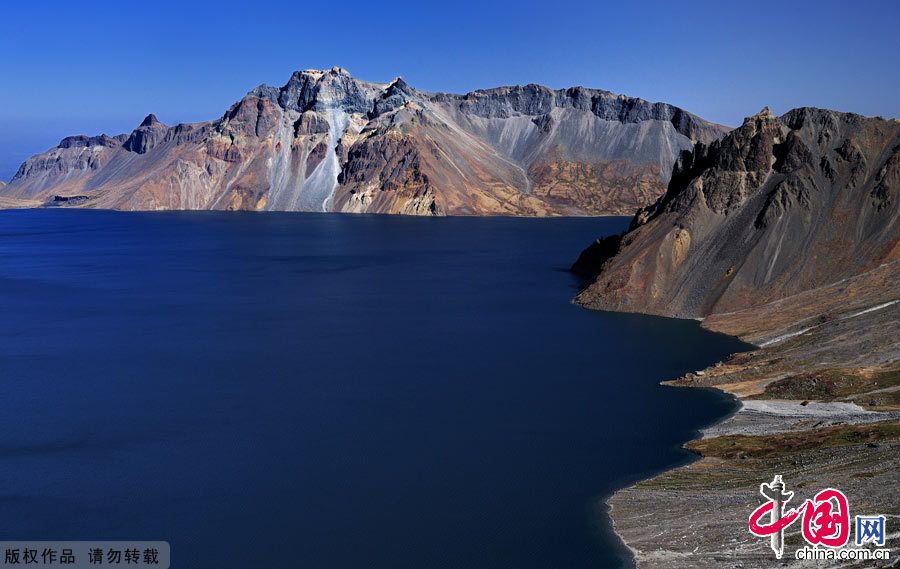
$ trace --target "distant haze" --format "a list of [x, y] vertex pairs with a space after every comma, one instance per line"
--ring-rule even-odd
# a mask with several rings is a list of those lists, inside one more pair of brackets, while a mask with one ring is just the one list
[[43, 118], [17, 119], [4, 117], [0, 119], [0, 180], [9, 181], [23, 162], [32, 155], [43, 152], [56, 145], [63, 137], [77, 133], [100, 132], [114, 133], [131, 131], [138, 123], [131, 119], [103, 117], [74, 119], [70, 118], [60, 119]]
[[816, 106], [890, 117], [900, 116], [900, 79], [895, 60], [900, 52], [900, 9], [897, 2], [876, 0], [857, 4], [829, 1], [807, 2], [686, 3], [646, 2], [638, 4], [577, 1], [555, 5], [530, 0], [507, 2], [464, 1], [434, 6], [402, 0], [385, 7], [356, 0], [315, 7], [279, 0], [250, 7], [241, 1], [124, 3], [101, 0], [89, 10], [69, 2], [6, 6], [0, 45], [0, 179], [8, 180], [24, 157], [54, 146], [63, 135], [128, 132], [150, 111], [168, 124], [213, 118], [258, 83], [282, 84], [293, 70], [341, 65], [359, 78], [385, 82], [399, 75], [423, 90], [458, 92], [504, 84], [538, 83], [554, 87], [582, 85], [675, 104], [709, 120], [733, 126], [766, 105], [778, 114], [798, 106]]

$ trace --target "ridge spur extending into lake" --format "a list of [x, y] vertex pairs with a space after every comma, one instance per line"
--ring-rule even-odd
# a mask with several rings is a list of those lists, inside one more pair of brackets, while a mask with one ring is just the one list
[[584, 310], [570, 302], [581, 284], [566, 269], [585, 242], [623, 230], [625, 218], [529, 219], [495, 218], [424, 219], [382, 216], [226, 213], [123, 213], [103, 211], [24, 210], [0, 212], [0, 312], [2, 316], [0, 430], [0, 535], [18, 539], [158, 539], [171, 541], [173, 567], [460, 568], [613, 568], [628, 565], [627, 554], [611, 531], [601, 498], [632, 481], [690, 459], [680, 445], [696, 431], [733, 411], [735, 402], [719, 392], [662, 387], [657, 382], [703, 367], [747, 345], [701, 329], [698, 322]]

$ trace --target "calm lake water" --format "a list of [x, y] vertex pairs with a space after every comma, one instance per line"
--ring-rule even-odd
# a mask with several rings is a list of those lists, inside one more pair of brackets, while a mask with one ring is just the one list
[[570, 303], [580, 283], [565, 270], [590, 240], [625, 228], [626, 219], [428, 219], [310, 214], [137, 213], [37, 210], [0, 213], [0, 539], [169, 540], [174, 568], [424, 569], [619, 568], [629, 561], [610, 530], [601, 498], [628, 481], [689, 459], [678, 444], [734, 408], [731, 400], [714, 392], [661, 387], [656, 382], [708, 364], [745, 345], [701, 329], [696, 322], [587, 311]]

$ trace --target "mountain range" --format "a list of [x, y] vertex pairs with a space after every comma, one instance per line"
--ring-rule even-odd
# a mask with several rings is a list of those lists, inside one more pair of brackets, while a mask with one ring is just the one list
[[194, 124], [164, 125], [151, 113], [131, 134], [68, 137], [52, 149], [23, 163], [0, 197], [38, 204], [135, 210], [193, 209], [322, 211], [424, 215], [560, 215], [629, 214], [654, 202], [664, 191], [677, 157], [698, 142], [710, 144], [730, 130], [674, 106], [581, 87], [557, 90], [534, 84], [474, 91], [464, 95], [420, 92], [399, 78], [387, 83], [362, 82], [336, 66], [328, 71], [310, 70], [295, 72], [283, 87], [258, 86], [216, 120]]
[[707, 328], [741, 338], [759, 347], [673, 380], [676, 385], [719, 388], [743, 400], [739, 411], [689, 444], [703, 459], [617, 492], [610, 501], [615, 527], [640, 567], [772, 567], [769, 545], [734, 527], [746, 518], [762, 473], [780, 472], [802, 492], [821, 486], [821, 472], [833, 486], [851, 490], [859, 510], [896, 514], [895, 492], [900, 459], [900, 121], [806, 107], [776, 117], [767, 107], [734, 130], [711, 123], [676, 107], [582, 87], [556, 90], [534, 84], [481, 90], [462, 95], [418, 91], [399, 78], [385, 84], [359, 81], [340, 68], [295, 72], [283, 87], [258, 86], [214, 121], [167, 126], [150, 114], [131, 134], [65, 137], [57, 147], [27, 160], [6, 187], [0, 182], [0, 206], [96, 207], [129, 210], [201, 209], [353, 212], [422, 215], [562, 215], [635, 214], [626, 233], [601, 238], [584, 250], [573, 267], [587, 282], [575, 301], [588, 308], [700, 319]]

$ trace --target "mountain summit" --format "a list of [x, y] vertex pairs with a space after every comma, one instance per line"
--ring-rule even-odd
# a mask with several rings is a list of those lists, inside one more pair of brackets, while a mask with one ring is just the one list
[[151, 114], [130, 134], [68, 137], [50, 151], [28, 159], [2, 193], [7, 198], [41, 201], [78, 196], [78, 206], [134, 210], [183, 209], [228, 209], [392, 213], [426, 215], [562, 215], [630, 213], [653, 202], [663, 192], [676, 158], [696, 142], [712, 143], [729, 130], [673, 106], [582, 87], [554, 90], [536, 84], [480, 90], [464, 95], [420, 92], [399, 78], [385, 84], [357, 80], [339, 66], [330, 69], [297, 71], [283, 87], [259, 85], [215, 121], [167, 126]]
[[[676, 165], [667, 193], [655, 204], [639, 211], [629, 232], [620, 238], [599, 241], [582, 255], [577, 269], [600, 276], [578, 297], [579, 302], [592, 308], [641, 312], [680, 317], [700, 317], [737, 311], [817, 291], [826, 297], [832, 293], [822, 287], [875, 271], [889, 271], [896, 277], [900, 255], [900, 122], [814, 108], [797, 108], [777, 118], [766, 108], [722, 139], [685, 153]], [[896, 302], [896, 288], [883, 287], [884, 302]], [[814, 304], [826, 300], [813, 295]]]

